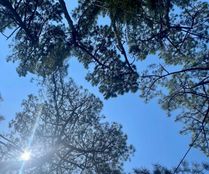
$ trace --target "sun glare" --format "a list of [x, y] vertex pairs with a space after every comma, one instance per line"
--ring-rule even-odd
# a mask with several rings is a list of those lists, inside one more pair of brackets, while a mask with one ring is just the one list
[[21, 155], [20, 159], [24, 161], [26, 161], [30, 160], [31, 156], [31, 152], [27, 150], [25, 150]]

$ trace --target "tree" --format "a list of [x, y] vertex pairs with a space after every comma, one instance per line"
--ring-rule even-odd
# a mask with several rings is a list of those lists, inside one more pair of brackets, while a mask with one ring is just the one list
[[[64, 0], [36, 0], [32, 1], [12, 0], [14, 1], [5, 0], [0, 3], [1, 32], [8, 28], [14, 29], [12, 34], [15, 34], [15, 41], [13, 45], [14, 52], [8, 59], [20, 62], [18, 69], [19, 75], [25, 75], [29, 72], [41, 75], [45, 77], [49, 75], [61, 67], [67, 68], [66, 60], [69, 57], [75, 56], [89, 71], [86, 77], [93, 85], [98, 85], [100, 90], [106, 98], [114, 97], [121, 94], [131, 91], [132, 92], [141, 91], [141, 96], [148, 100], [156, 96], [160, 97], [160, 102], [163, 108], [169, 112], [176, 110], [182, 109], [176, 119], [183, 122], [185, 126], [182, 132], [192, 134], [192, 140], [191, 145], [199, 148], [208, 155], [209, 153], [209, 122], [208, 113], [209, 109], [208, 92], [209, 77], [208, 72], [209, 68], [208, 63], [208, 46], [209, 36], [208, 32], [209, 26], [208, 21], [209, 17], [208, 13], [209, 9], [207, 2], [203, 2], [199, 0], [188, 0], [184, 1], [172, 0], [142, 0], [134, 1], [104, 0], [84, 0], [78, 1], [78, 7], [73, 11], [72, 18], [68, 11]], [[149, 66], [145, 72], [137, 71], [136, 61], [142, 61], [147, 58], [151, 54], [157, 55], [160, 59], [156, 59], [157, 64]], [[98, 17], [102, 15], [109, 18], [111, 23], [101, 24], [98, 23]]]
[[102, 121], [103, 116], [100, 115], [102, 107], [102, 102], [93, 95], [77, 87], [71, 79], [67, 82], [63, 81], [62, 75], [52, 74], [46, 85], [43, 101], [39, 98], [33, 95], [29, 95], [27, 99], [22, 102], [22, 109], [10, 123], [11, 133], [6, 137], [16, 143], [11, 144], [11, 141], [5, 145], [0, 146], [1, 161], [0, 166], [1, 173], [6, 173], [6, 171], [18, 171], [21, 165], [18, 159], [22, 150], [27, 149], [31, 151], [32, 155], [31, 161], [26, 162], [23, 169], [25, 173], [43, 174], [50, 173], [62, 174], [69, 173], [84, 173], [88, 174], [99, 173], [104, 174], [117, 173], [121, 173], [122, 169], [123, 161], [128, 159], [130, 155], [134, 150], [132, 146], [127, 145], [127, 138], [122, 131], [122, 127], [116, 123], [110, 123]]
[[[135, 71], [135, 66], [131, 66], [121, 60], [116, 48], [112, 47], [112, 42], [114, 42], [114, 35], [109, 26], [89, 26], [89, 30], [85, 33], [86, 26], [83, 25], [85, 20], [82, 16], [76, 25], [74, 23], [67, 10], [64, 0], [54, 1], [45, 0], [43, 1], [37, 0], [35, 1], [8, 1], [0, 2], [1, 12], [2, 10], [1, 17], [3, 20], [3, 30], [9, 27], [15, 30], [11, 33], [16, 32], [14, 50], [13, 54], [8, 59], [14, 61], [21, 60], [17, 71], [18, 71], [20, 75], [25, 75], [30, 72], [45, 76], [54, 71], [61, 66], [64, 66], [64, 61], [70, 56], [76, 56], [87, 68], [90, 64], [94, 64], [94, 71], [86, 77], [90, 79], [92, 75], [96, 77], [102, 76], [104, 83], [100, 89], [108, 97], [116, 95], [116, 91], [121, 94], [128, 90], [136, 91], [137, 87], [136, 79], [139, 77]], [[94, 7], [92, 12], [100, 10]], [[92, 36], [93, 40], [88, 38], [89, 34]], [[67, 24], [62, 20], [66, 19]], [[94, 22], [91, 19], [88, 23]], [[130, 78], [130, 82], [126, 80]]]
[[150, 172], [150, 170], [144, 168], [136, 169], [134, 170], [134, 174], [192, 174], [204, 174], [209, 171], [209, 165], [207, 163], [197, 164], [196, 163], [191, 165], [190, 165], [186, 162], [184, 162], [181, 167], [176, 172], [175, 169], [167, 169], [167, 168], [160, 165], [154, 165], [154, 168], [152, 172]]

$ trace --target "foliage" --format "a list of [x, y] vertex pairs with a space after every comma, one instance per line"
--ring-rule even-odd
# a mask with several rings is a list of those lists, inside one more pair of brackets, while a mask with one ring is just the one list
[[[208, 113], [209, 109], [208, 86], [209, 54], [208, 47], [209, 35], [208, 31], [209, 27], [209, 10], [208, 3], [200, 0], [187, 0], [183, 1], [175, 0], [139, 0], [135, 1], [103, 0], [79, 0], [77, 8], [72, 11], [72, 18], [68, 11], [64, 0], [38, 0], [30, 1], [6, 0], [0, 2], [1, 32], [10, 27], [14, 32], [15, 38], [13, 44], [13, 53], [8, 59], [14, 61], [19, 61], [18, 71], [20, 75], [25, 75], [29, 72], [41, 75], [46, 77], [61, 67], [67, 68], [67, 58], [74, 56], [90, 71], [85, 78], [94, 85], [99, 86], [99, 89], [107, 99], [130, 91], [132, 92], [141, 91], [141, 96], [148, 100], [156, 96], [160, 98], [160, 103], [164, 109], [170, 112], [177, 109], [182, 109], [176, 120], [183, 122], [185, 126], [181, 133], [191, 133], [193, 138], [191, 144], [192, 146], [196, 146], [209, 155], [209, 122]], [[145, 72], [137, 71], [136, 61], [144, 60], [151, 54], [157, 55], [159, 59], [156, 58], [156, 64], [149, 66]], [[110, 23], [98, 24], [98, 18], [102, 15], [110, 19]]]
[[[150, 170], [144, 168], [136, 169], [134, 170], [134, 174], [200, 174], [204, 174], [209, 171], [209, 164], [205, 163], [199, 164], [193, 163], [195, 164], [190, 165], [186, 162], [184, 162], [180, 168], [176, 171], [175, 170], [176, 169], [168, 169], [160, 165], [154, 165], [154, 167], [153, 171], [150, 172]], [[173, 172], [175, 171], [175, 173]]]
[[[1, 173], [5, 173], [7, 169], [16, 171], [22, 166], [18, 162], [18, 156], [20, 156], [20, 151], [16, 147], [22, 147], [19, 149], [30, 149], [32, 154], [32, 159], [24, 164], [24, 173], [44, 174], [49, 173], [63, 174], [68, 173], [79, 173], [79, 172], [88, 174], [99, 173], [103, 174], [120, 173], [122, 170], [123, 161], [128, 159], [130, 155], [134, 150], [132, 146], [127, 145], [127, 138], [122, 131], [122, 127], [116, 123], [111, 124], [102, 120], [103, 116], [100, 115], [102, 107], [102, 102], [93, 95], [77, 87], [71, 79], [65, 83], [60, 75], [52, 75], [46, 86], [44, 96], [44, 101], [33, 95], [29, 95], [27, 99], [22, 102], [22, 109], [10, 123], [11, 133], [6, 136], [16, 144], [12, 146], [10, 141], [6, 146], [1, 146], [1, 164], [6, 163], [7, 165], [1, 166]], [[32, 134], [34, 125], [36, 125], [36, 130], [33, 136]]]

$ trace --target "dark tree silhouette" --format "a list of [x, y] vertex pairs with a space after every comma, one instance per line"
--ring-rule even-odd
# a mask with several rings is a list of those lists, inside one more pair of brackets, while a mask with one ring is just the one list
[[[1, 157], [0, 168], [1, 173], [4, 173], [14, 171], [18, 171], [21, 165], [21, 161], [18, 161], [21, 151], [28, 148], [32, 154], [31, 160], [25, 163], [23, 170], [25, 174], [30, 173], [38, 174], [42, 173], [46, 174], [48, 173], [53, 174], [82, 173], [91, 174], [95, 173], [106, 174], [121, 173], [123, 162], [128, 159], [130, 155], [134, 150], [132, 146], [127, 145], [127, 138], [124, 134], [120, 125], [115, 123], [111, 124], [102, 120], [103, 116], [100, 115], [102, 107], [102, 102], [93, 95], [77, 87], [72, 80], [64, 82], [62, 77], [57, 75], [51, 75], [51, 76], [47, 83], [45, 90], [45, 97], [43, 100], [33, 95], [29, 95], [27, 99], [22, 102], [22, 109], [10, 123], [11, 132], [6, 137], [10, 140], [0, 146], [0, 153]], [[34, 125], [36, 125], [34, 136], [32, 135]]]
[[167, 169], [167, 168], [160, 165], [154, 165], [153, 170], [151, 171], [148, 169], [143, 168], [137, 169], [134, 170], [134, 174], [207, 174], [205, 173], [209, 172], [209, 164], [207, 163], [197, 164], [195, 163], [191, 165], [190, 166], [187, 162], [183, 162], [181, 166], [176, 172], [174, 167], [174, 169]]

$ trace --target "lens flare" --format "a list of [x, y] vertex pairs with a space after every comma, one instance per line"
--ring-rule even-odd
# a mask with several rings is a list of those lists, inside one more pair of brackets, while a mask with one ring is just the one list
[[[35, 124], [33, 128], [31, 136], [28, 143], [28, 149], [32, 148], [31, 147], [31, 143], [32, 144], [35, 133], [38, 126], [39, 121], [41, 113], [42, 113], [42, 106], [39, 106], [36, 120]], [[25, 150], [21, 156], [22, 161], [23, 161], [21, 166], [19, 170], [19, 174], [23, 174], [23, 171], [25, 164], [26, 161], [30, 160], [31, 156], [31, 152], [27, 150]]]

